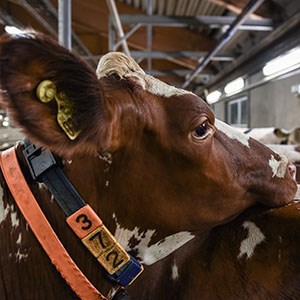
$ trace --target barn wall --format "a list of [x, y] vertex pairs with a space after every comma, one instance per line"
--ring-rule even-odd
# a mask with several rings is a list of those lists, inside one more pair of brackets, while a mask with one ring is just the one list
[[290, 91], [292, 86], [300, 83], [300, 77], [298, 75], [274, 82], [269, 83], [264, 86], [255, 89], [250, 92], [250, 113], [251, 125], [252, 127], [275, 126], [287, 128], [292, 128], [300, 125], [300, 97]]
[[[294, 85], [300, 84], [300, 77], [299, 74], [273, 82], [269, 82], [252, 90], [248, 91], [249, 117], [249, 122], [248, 127], [263, 127], [276, 126], [288, 129], [300, 126], [300, 97], [291, 92], [291, 87]], [[240, 96], [235, 94], [235, 96], [218, 102], [212, 106], [217, 118], [227, 121], [226, 118], [226, 103]], [[262, 79], [261, 74], [257, 74], [249, 78], [249, 83], [257, 82]]]
[[212, 108], [217, 118], [224, 121], [226, 119], [225, 115], [226, 109], [225, 101], [221, 101], [217, 103], [212, 105]]

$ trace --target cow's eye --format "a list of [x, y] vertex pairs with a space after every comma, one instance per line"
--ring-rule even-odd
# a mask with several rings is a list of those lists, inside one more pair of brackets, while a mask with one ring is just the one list
[[204, 139], [209, 133], [209, 128], [208, 121], [206, 121], [204, 122], [194, 129], [192, 133], [193, 137], [197, 139]]

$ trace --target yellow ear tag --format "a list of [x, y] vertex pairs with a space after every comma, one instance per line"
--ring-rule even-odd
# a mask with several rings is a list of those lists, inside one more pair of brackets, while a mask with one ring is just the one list
[[55, 84], [49, 80], [43, 80], [38, 86], [36, 92], [37, 96], [41, 102], [46, 103], [50, 102], [54, 99], [56, 100], [58, 109], [57, 118], [58, 123], [63, 130], [69, 138], [69, 139], [74, 140], [76, 139], [80, 132], [75, 129], [74, 123], [72, 119], [75, 112], [72, 103], [66, 96], [63, 92], [57, 93]]

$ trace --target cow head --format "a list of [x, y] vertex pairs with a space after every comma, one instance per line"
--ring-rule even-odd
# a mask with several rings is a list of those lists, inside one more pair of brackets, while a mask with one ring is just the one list
[[[167, 232], [172, 233], [184, 230], [199, 230], [212, 227], [233, 218], [249, 207], [258, 203], [272, 207], [283, 205], [291, 201], [295, 195], [296, 185], [290, 174], [287, 160], [256, 141], [234, 130], [225, 124], [216, 120], [213, 113], [204, 101], [193, 93], [172, 87], [148, 75], [131, 59], [120, 53], [110, 53], [101, 59], [96, 74], [78, 57], [41, 34], [31, 32], [18, 36], [3, 36], [0, 41], [1, 99], [11, 113], [15, 121], [31, 139], [63, 157], [80, 156], [82, 160], [82, 170], [89, 168], [88, 172], [97, 174], [97, 179], [108, 175], [111, 194], [107, 197], [119, 212], [118, 219], [127, 218], [140, 223], [147, 223], [148, 229], [163, 226]], [[102, 162], [98, 157], [109, 159], [109, 169], [104, 170]], [[94, 159], [94, 164], [84, 164], [84, 158]], [[105, 191], [99, 191], [99, 197], [105, 196]], [[85, 189], [93, 183], [85, 182]]]
[[300, 129], [299, 127], [291, 130], [287, 130], [280, 128], [274, 128], [274, 134], [279, 140], [278, 144], [279, 143], [291, 145], [299, 145], [300, 143]]

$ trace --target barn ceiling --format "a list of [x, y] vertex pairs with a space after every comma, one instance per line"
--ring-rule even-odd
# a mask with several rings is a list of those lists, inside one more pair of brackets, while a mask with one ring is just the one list
[[[71, 0], [72, 32], [72, 49], [77, 52], [95, 68], [98, 60], [102, 55], [111, 50], [124, 51], [124, 45], [128, 48], [130, 55], [134, 57], [147, 72], [151, 73], [169, 83], [189, 89], [200, 93], [224, 81], [229, 80], [247, 72], [253, 72], [268, 60], [285, 50], [300, 44], [300, 0], [294, 0], [175, 0]], [[58, 1], [46, 0], [0, 0], [0, 33], [4, 32], [4, 26], [9, 25], [24, 28], [30, 27], [58, 38]], [[111, 4], [116, 3], [117, 14], [112, 14]], [[119, 42], [122, 30], [126, 38]]]

